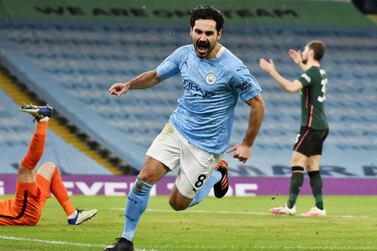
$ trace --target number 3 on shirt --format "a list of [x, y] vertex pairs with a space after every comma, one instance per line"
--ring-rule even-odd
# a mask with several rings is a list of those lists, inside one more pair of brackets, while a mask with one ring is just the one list
[[323, 96], [319, 96], [317, 99], [318, 101], [322, 103], [323, 102], [326, 100], [326, 86], [328, 82], [328, 80], [327, 79], [323, 79], [321, 82], [322, 87], [321, 90], [322, 94], [323, 92]]

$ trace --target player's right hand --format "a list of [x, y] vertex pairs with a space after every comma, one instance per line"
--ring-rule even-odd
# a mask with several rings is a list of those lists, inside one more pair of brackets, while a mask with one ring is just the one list
[[299, 64], [302, 62], [302, 58], [301, 57], [300, 51], [297, 51], [293, 49], [290, 49], [288, 53], [291, 58], [294, 62], [294, 63]]
[[124, 94], [128, 91], [129, 87], [130, 86], [126, 83], [114, 83], [108, 90], [108, 91], [111, 95], [120, 96]]

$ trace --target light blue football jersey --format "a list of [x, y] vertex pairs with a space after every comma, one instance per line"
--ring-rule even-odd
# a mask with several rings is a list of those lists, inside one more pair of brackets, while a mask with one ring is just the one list
[[177, 130], [192, 144], [210, 153], [217, 154], [221, 154], [225, 152], [229, 146], [234, 114], [234, 110], [239, 96], [243, 101], [247, 101], [254, 97], [261, 92], [261, 87], [240, 59], [239, 59], [223, 46], [215, 58], [209, 59], [202, 59], [197, 56], [193, 45], [187, 45], [181, 47], [176, 50], [159, 65], [156, 70], [158, 75], [161, 79], [165, 79], [180, 73], [183, 80], [184, 95], [178, 99], [178, 106], [171, 116], [170, 121]]

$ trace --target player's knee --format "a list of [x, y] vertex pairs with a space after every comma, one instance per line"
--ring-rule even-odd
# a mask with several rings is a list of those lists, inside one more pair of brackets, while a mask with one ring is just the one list
[[307, 166], [307, 171], [310, 172], [319, 171], [319, 166], [318, 165], [309, 163]]
[[54, 174], [55, 169], [56, 167], [54, 163], [50, 162], [46, 162], [41, 165], [42, 166], [38, 169], [37, 173], [41, 175], [49, 181], [51, 180]]
[[188, 207], [183, 207], [183, 206], [178, 204], [171, 201], [169, 201], [169, 203], [173, 210], [174, 209], [176, 211], [181, 211], [186, 209]]
[[18, 170], [19, 174], [23, 175], [31, 173], [29, 174], [32, 174], [34, 172], [33, 169], [30, 169], [25, 167], [21, 164], [20, 163], [19, 168]]
[[149, 173], [145, 172], [141, 172], [138, 176], [138, 180], [139, 179], [144, 182], [148, 184], [155, 184], [156, 182], [156, 177], [153, 175]]
[[54, 163], [52, 162], [46, 162], [41, 165], [41, 169], [45, 169], [47, 170], [54, 171], [54, 170], [56, 167]]
[[188, 206], [189, 205], [185, 205], [181, 203], [180, 203], [176, 200], [172, 198], [170, 198], [169, 203], [173, 210], [174, 209], [176, 211], [180, 211], [185, 210]]

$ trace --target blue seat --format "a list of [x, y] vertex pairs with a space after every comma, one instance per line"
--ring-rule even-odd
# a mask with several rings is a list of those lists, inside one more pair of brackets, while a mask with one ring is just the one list
[[[52, 23], [41, 24], [37, 22], [19, 21], [12, 23], [0, 23], [0, 43], [6, 47], [4, 54], [6, 65], [17, 74], [30, 88], [39, 90], [41, 97], [54, 105], [64, 114], [70, 115], [78, 112], [80, 116], [70, 116], [73, 122], [110, 149], [117, 155], [137, 169], [141, 169], [145, 152], [149, 144], [160, 131], [177, 104], [177, 100], [183, 93], [181, 79], [177, 77], [167, 80], [150, 90], [135, 90], [123, 97], [112, 97], [106, 91], [112, 83], [125, 81], [147, 70], [153, 69], [179, 46], [189, 43], [186, 26], [174, 25], [142, 25], [98, 23], [94, 24]], [[292, 145], [300, 125], [299, 95], [286, 93], [266, 74], [259, 69], [258, 62], [259, 57], [273, 58], [278, 70], [288, 79], [293, 81], [300, 76], [301, 71], [287, 56], [288, 48], [302, 50], [306, 42], [314, 37], [325, 41], [328, 49], [322, 64], [327, 72], [329, 81], [328, 88], [327, 113], [331, 128], [326, 147], [332, 152], [345, 151], [343, 146], [351, 145], [365, 154], [373, 143], [373, 130], [377, 130], [375, 121], [369, 118], [377, 117], [375, 96], [377, 92], [375, 81], [377, 77], [377, 31], [368, 29], [325, 27], [242, 25], [232, 25], [226, 29], [222, 43], [245, 62], [262, 86], [267, 109], [264, 123], [255, 145], [256, 152], [251, 161], [257, 163], [270, 163], [264, 157], [270, 155], [284, 161], [289, 158]], [[249, 113], [249, 107], [240, 101], [237, 107], [231, 143], [235, 144], [242, 141], [246, 130]], [[328, 162], [337, 162], [336, 158], [328, 157]], [[166, 34], [166, 30], [171, 30], [172, 36]], [[239, 163], [231, 162], [235, 169]], [[359, 114], [361, 108], [363, 117]]]

